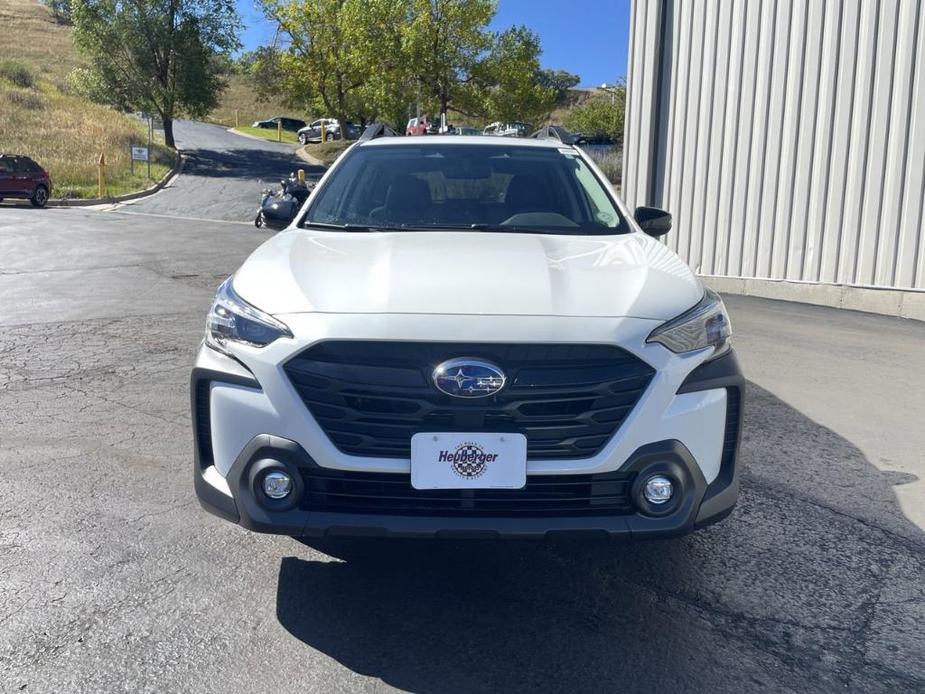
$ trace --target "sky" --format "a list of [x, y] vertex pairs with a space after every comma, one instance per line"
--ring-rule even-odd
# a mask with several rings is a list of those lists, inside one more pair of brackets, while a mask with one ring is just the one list
[[[543, 53], [541, 63], [544, 68], [564, 69], [581, 77], [580, 86], [598, 86], [603, 83], [611, 83], [626, 74], [630, 9], [630, 0], [577, 0], [569, 3], [562, 0], [499, 0], [498, 12], [490, 27], [495, 30], [502, 30], [514, 25], [525, 25], [540, 36]], [[255, 7], [255, 0], [236, 0], [246, 28], [241, 40], [246, 50], [268, 43], [273, 39], [274, 28]]]

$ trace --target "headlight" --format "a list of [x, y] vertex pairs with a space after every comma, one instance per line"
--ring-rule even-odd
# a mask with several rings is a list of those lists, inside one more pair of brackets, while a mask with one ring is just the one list
[[730, 321], [721, 298], [714, 291], [707, 289], [703, 299], [691, 309], [655, 329], [646, 340], [650, 343], [658, 342], [677, 354], [699, 350], [711, 346], [715, 348], [714, 354], [718, 354], [728, 349], [730, 339], [732, 334]]
[[230, 341], [261, 347], [269, 344], [281, 337], [293, 337], [286, 325], [246, 302], [233, 291], [232, 278], [228, 278], [219, 288], [208, 315], [205, 340], [207, 345], [223, 353], [227, 353], [226, 343]]

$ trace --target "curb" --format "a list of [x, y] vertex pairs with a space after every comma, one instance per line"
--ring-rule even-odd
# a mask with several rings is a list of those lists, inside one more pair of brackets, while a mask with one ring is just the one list
[[920, 321], [925, 321], [925, 291], [913, 289], [897, 289], [839, 284], [789, 281], [785, 280], [711, 276], [700, 276], [704, 283], [713, 289], [722, 293], [778, 300], [850, 310]]
[[306, 152], [307, 145], [296, 148], [296, 155], [301, 159], [310, 165], [327, 169], [329, 166]]
[[143, 190], [116, 196], [101, 198], [79, 199], [66, 199], [50, 200], [46, 203], [48, 207], [85, 207], [103, 204], [111, 204], [133, 200], [151, 195], [166, 187], [177, 176], [181, 173], [184, 165], [185, 159], [181, 151], [176, 149], [176, 160], [173, 167], [157, 182], [152, 186]]
[[235, 135], [266, 143], [267, 142], [278, 145], [299, 146], [298, 143], [294, 143], [282, 141], [278, 141], [274, 139], [264, 138], [242, 132], [234, 128], [227, 128], [226, 131]]

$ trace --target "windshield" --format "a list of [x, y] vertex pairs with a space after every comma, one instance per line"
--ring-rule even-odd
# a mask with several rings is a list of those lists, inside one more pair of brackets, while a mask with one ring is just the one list
[[576, 152], [566, 149], [504, 145], [443, 144], [439, 145], [378, 145], [353, 147], [316, 194], [300, 226], [339, 227], [354, 231], [463, 229], [584, 235], [625, 233], [630, 230], [598, 178]]

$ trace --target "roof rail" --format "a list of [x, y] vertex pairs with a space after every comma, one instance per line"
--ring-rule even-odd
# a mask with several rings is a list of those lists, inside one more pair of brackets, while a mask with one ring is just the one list
[[545, 125], [530, 135], [529, 137], [535, 139], [552, 139], [562, 142], [562, 137], [559, 132], [560, 128], [558, 126], [550, 125]]
[[575, 145], [586, 144], [588, 140], [578, 133], [573, 133], [561, 126], [557, 125], [545, 125], [530, 136], [531, 138], [540, 139], [548, 139], [557, 141], [567, 145]]
[[398, 136], [398, 133], [390, 127], [384, 123], [378, 122], [368, 125], [360, 137], [358, 141], [365, 141], [375, 139], [382, 137], [393, 137]]

